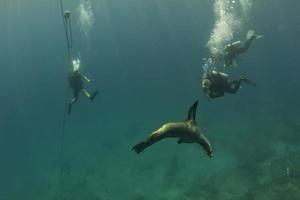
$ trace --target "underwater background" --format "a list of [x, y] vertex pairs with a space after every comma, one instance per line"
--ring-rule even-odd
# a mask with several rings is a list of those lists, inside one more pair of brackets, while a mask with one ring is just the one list
[[[300, 109], [299, 69], [300, 57], [300, 0], [248, 0], [234, 1], [234, 20], [238, 20], [231, 39], [243, 40], [248, 30], [252, 29], [265, 36], [255, 41], [247, 53], [241, 56], [238, 68], [223, 70], [233, 78], [243, 73], [258, 84], [256, 88], [245, 85], [236, 95], [229, 95], [208, 102], [201, 90], [202, 67], [208, 55], [207, 45], [215, 30], [218, 19], [216, 4], [229, 2], [221, 0], [64, 0], [64, 7], [70, 10], [74, 43], [72, 58], [81, 58], [81, 71], [93, 81], [85, 85], [89, 91], [100, 90], [99, 95], [92, 104], [82, 94], [72, 113], [66, 117], [63, 145], [61, 149], [63, 120], [66, 100], [68, 64], [67, 51], [59, 0], [0, 0], [0, 58], [1, 62], [0, 117], [0, 200], [51, 200], [55, 199], [78, 200], [171, 200], [300, 200]], [[209, 158], [198, 144], [177, 144], [175, 139], [163, 140], [138, 155], [131, 151], [132, 146], [144, 139], [154, 130], [166, 122], [185, 120], [189, 106], [198, 99], [197, 121], [202, 131], [210, 140], [214, 148], [214, 158]], [[59, 159], [63, 149], [63, 160]]]

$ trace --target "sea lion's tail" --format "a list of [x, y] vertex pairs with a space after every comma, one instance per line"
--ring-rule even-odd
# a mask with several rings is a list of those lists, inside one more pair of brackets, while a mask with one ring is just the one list
[[135, 145], [132, 149], [133, 150], [138, 154], [145, 150], [145, 149], [151, 145], [152, 144], [146, 141], [142, 141], [144, 142], [141, 142]]

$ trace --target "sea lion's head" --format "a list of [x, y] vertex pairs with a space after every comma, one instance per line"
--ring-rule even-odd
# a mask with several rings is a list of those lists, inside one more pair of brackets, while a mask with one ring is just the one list
[[202, 134], [200, 134], [200, 138], [199, 143], [203, 148], [206, 152], [208, 156], [212, 158], [213, 156], [213, 150], [212, 146], [207, 138]]

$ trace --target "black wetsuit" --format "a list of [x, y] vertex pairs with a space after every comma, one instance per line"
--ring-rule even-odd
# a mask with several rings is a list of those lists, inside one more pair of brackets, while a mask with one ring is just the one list
[[238, 47], [232, 47], [227, 50], [225, 50], [225, 57], [224, 55], [225, 66], [230, 66], [233, 62], [233, 60], [237, 58], [238, 55], [246, 52], [249, 48], [251, 44], [253, 39], [255, 39], [254, 35], [253, 37], [249, 38], [251, 39], [246, 40], [245, 44]]
[[211, 82], [211, 84], [209, 90], [209, 94], [208, 94], [210, 98], [215, 98], [224, 96], [225, 92], [229, 93], [234, 94], [238, 91], [243, 80], [243, 79], [234, 80], [230, 82], [228, 82], [228, 77], [225, 75], [218, 72], [214, 73], [210, 73], [204, 78], [207, 79]]
[[79, 94], [82, 90], [83, 92], [87, 98], [92, 102], [98, 93], [98, 91], [94, 92], [91, 94], [88, 93], [84, 88], [84, 84], [83, 80], [88, 81], [89, 83], [89, 79], [84, 76], [78, 71], [71, 71], [68, 76], [69, 86], [72, 88], [73, 92], [73, 97], [69, 104], [68, 109], [68, 114], [70, 114], [72, 109], [72, 104], [78, 101]]
[[70, 72], [68, 78], [70, 87], [73, 89], [73, 96], [74, 98], [78, 98], [79, 94], [79, 92], [83, 89], [83, 85], [82, 76], [79, 71], [73, 71], [75, 72]]

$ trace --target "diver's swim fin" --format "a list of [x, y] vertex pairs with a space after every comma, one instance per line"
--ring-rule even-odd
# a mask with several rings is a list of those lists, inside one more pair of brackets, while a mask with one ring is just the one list
[[264, 35], [255, 35], [256, 40], [257, 39], [260, 39], [264, 37]]
[[95, 98], [98, 93], [98, 91], [97, 91], [93, 93], [90, 98], [91, 101], [94, 101]]
[[244, 81], [244, 82], [249, 84], [255, 87], [256, 87], [256, 83], [246, 78], [242, 80]]
[[248, 40], [252, 38], [259, 39], [263, 38], [265, 36], [261, 35], [257, 35], [254, 30], [249, 30], [247, 33], [246, 39]]

